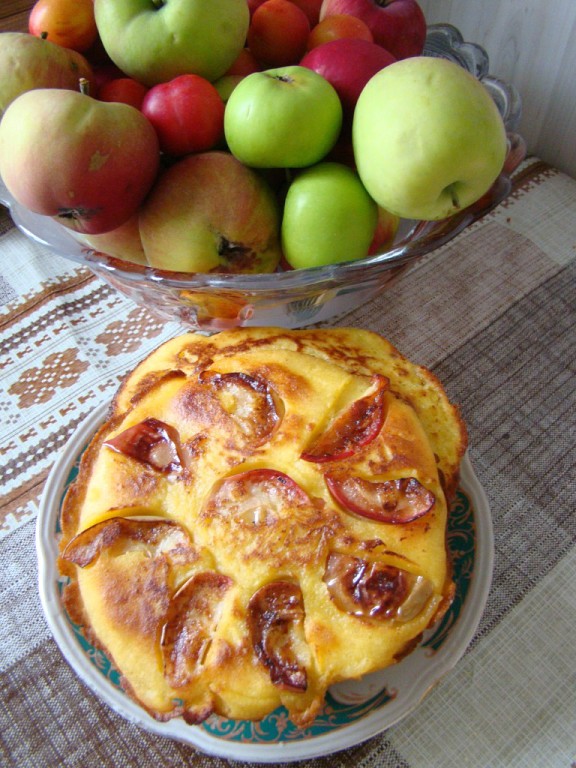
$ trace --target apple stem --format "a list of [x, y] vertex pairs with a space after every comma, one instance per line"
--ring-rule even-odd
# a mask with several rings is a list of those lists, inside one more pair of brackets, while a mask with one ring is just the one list
[[288, 83], [292, 83], [294, 82], [294, 78], [292, 76], [284, 74], [279, 74], [281, 75], [270, 75], [271, 78], [281, 82]]
[[81, 94], [89, 96], [90, 94], [90, 83], [88, 79], [83, 77], [79, 79], [79, 90]]
[[165, 0], [152, 0], [152, 5], [153, 5], [155, 9], [159, 9], [163, 7], [165, 3]]
[[245, 246], [227, 239], [226, 237], [220, 236], [217, 250], [219, 255], [229, 259], [235, 256], [241, 256], [247, 253], [249, 249]]

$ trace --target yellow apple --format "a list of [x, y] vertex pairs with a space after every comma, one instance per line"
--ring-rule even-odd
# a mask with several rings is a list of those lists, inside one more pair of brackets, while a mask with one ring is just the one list
[[358, 99], [353, 120], [353, 149], [358, 172], [367, 190], [379, 205], [402, 218], [432, 220], [448, 217], [472, 204], [486, 193], [502, 170], [507, 151], [506, 130], [498, 108], [481, 82], [459, 65], [444, 59], [429, 57], [413, 57], [391, 64], [371, 78]]

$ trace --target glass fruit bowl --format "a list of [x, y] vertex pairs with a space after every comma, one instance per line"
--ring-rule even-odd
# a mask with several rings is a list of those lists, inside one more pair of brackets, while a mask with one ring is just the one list
[[525, 145], [517, 130], [521, 109], [520, 98], [515, 88], [489, 75], [489, 58], [481, 46], [464, 41], [456, 27], [444, 24], [429, 26], [424, 54], [449, 59], [462, 66], [483, 82], [500, 110], [508, 133], [509, 151], [503, 170], [491, 189], [472, 206], [447, 219], [431, 222], [401, 220], [394, 243], [388, 250], [361, 260], [320, 267], [267, 274], [248, 275], [184, 273], [165, 271], [123, 261], [82, 245], [69, 230], [49, 217], [33, 213], [15, 202], [0, 178], [0, 202], [9, 207], [14, 223], [23, 233], [50, 251], [85, 266], [122, 293], [168, 320], [175, 320], [190, 329], [213, 331], [239, 326], [270, 325], [291, 328], [304, 326], [346, 314], [379, 294], [395, 281], [418, 259], [445, 244], [470, 224], [497, 206], [511, 191], [510, 175], [525, 156]]

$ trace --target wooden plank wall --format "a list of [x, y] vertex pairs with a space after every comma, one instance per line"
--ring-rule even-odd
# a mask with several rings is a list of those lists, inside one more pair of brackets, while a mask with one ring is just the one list
[[30, 0], [1, 0], [0, 5], [0, 31], [27, 31], [27, 22], [29, 10], [33, 4]]
[[530, 151], [576, 178], [576, 0], [557, 0], [553, 4], [535, 0], [419, 0], [429, 23], [447, 22], [456, 26], [467, 40], [481, 44], [489, 55], [492, 74], [517, 86], [522, 98], [523, 114], [520, 131], [527, 141]]

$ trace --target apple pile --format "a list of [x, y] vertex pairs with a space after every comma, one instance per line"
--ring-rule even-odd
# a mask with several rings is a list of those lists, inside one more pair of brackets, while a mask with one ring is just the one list
[[15, 199], [30, 210], [58, 219], [88, 246], [117, 257], [163, 269], [186, 272], [272, 272], [280, 268], [298, 269], [363, 258], [391, 247], [400, 218], [433, 220], [447, 217], [478, 200], [490, 187], [503, 167], [508, 143], [501, 115], [484, 87], [461, 67], [445, 60], [422, 56], [426, 33], [425, 17], [415, 0], [37, 0], [29, 16], [29, 33], [0, 33], [0, 176]]

